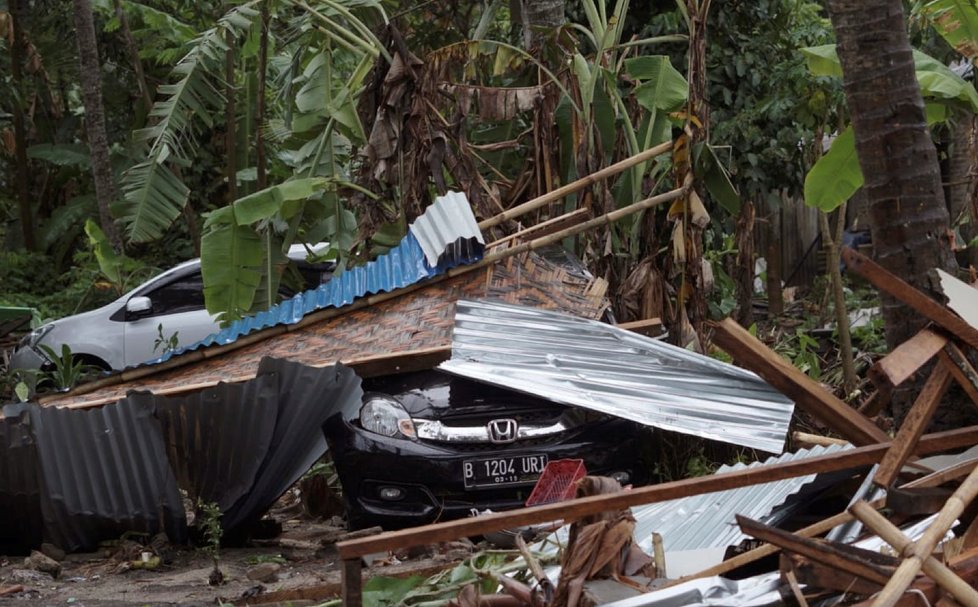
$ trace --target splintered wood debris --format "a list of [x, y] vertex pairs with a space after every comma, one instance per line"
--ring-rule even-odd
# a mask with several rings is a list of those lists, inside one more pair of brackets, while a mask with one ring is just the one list
[[[773, 602], [785, 597], [802, 604], [828, 598], [884, 607], [924, 600], [929, 604], [978, 606], [978, 520], [972, 503], [978, 493], [978, 459], [973, 450], [939, 464], [917, 457], [978, 446], [978, 425], [933, 435], [924, 432], [951, 386], [956, 384], [978, 406], [978, 374], [971, 362], [978, 347], [978, 320], [953, 310], [971, 310], [978, 301], [978, 291], [945, 275], [941, 278], [951, 303], [948, 307], [912, 287], [855, 251], [847, 250], [842, 254], [848, 266], [885, 292], [910, 306], [933, 324], [875, 364], [868, 374], [877, 391], [864, 410], [881, 410], [897, 388], [921, 376], [913, 406], [892, 439], [874, 421], [827, 392], [729, 319], [714, 325], [714, 342], [732, 356], [735, 363], [760, 375], [824, 425], [856, 446], [833, 453], [623, 491], [587, 491], [603, 482], [586, 476], [583, 493], [571, 501], [431, 525], [338, 543], [345, 570], [343, 604], [361, 606], [361, 558], [367, 554], [558, 520], [571, 525], [569, 539], [563, 547], [560, 575], [550, 568], [546, 585], [537, 576], [523, 577], [518, 593], [512, 584], [470, 584], [450, 605], [611, 605], [627, 597], [627, 605], [672, 605], [680, 595], [684, 604], [701, 604], [708, 594], [731, 605], [747, 604], [748, 594], [737, 594], [749, 587], [751, 601], [767, 590]], [[863, 481], [883, 498], [855, 496], [847, 508], [792, 532], [738, 515], [741, 530], [759, 542], [749, 549], [680, 579], [667, 579], [669, 554], [634, 560], [638, 539], [630, 536], [635, 523], [627, 508], [805, 475], [838, 471], [835, 489], [841, 493]], [[827, 531], [855, 521], [886, 550], [882, 552], [822, 538]], [[753, 566], [763, 572], [739, 583], [714, 577]], [[776, 554], [780, 558], [765, 569], [762, 558]], [[526, 549], [513, 558], [533, 560]], [[626, 565], [641, 562], [639, 569]]]

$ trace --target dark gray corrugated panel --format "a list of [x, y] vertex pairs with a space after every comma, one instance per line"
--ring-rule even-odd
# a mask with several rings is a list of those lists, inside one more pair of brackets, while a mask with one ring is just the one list
[[183, 542], [186, 538], [186, 524], [183, 506], [174, 475], [166, 456], [159, 423], [154, 417], [152, 407], [126, 400], [100, 409], [76, 410], [32, 407], [30, 416], [40, 464], [42, 485], [41, 508], [45, 526], [45, 539], [69, 551], [95, 548], [100, 540], [120, 536], [127, 531], [138, 531], [152, 534], [165, 530], [172, 541]]
[[267, 455], [258, 472], [250, 492], [224, 514], [222, 521], [226, 529], [258, 518], [327, 451], [327, 447], [322, 427], [327, 418], [334, 414], [358, 410], [362, 397], [361, 381], [353, 370], [340, 364], [318, 368], [284, 360], [267, 357], [259, 363], [258, 376], [273, 375], [279, 377], [279, 399], [278, 416]]
[[222, 511], [226, 511], [250, 490], [270, 444], [279, 408], [278, 376], [264, 375], [243, 383], [223, 384], [184, 396], [156, 396], [146, 393], [129, 395], [129, 399], [155, 405], [156, 417], [160, 420], [164, 444], [180, 488], [186, 490], [192, 500], [218, 504]]
[[40, 545], [43, 535], [43, 521], [41, 516], [39, 474], [36, 448], [30, 430], [29, 415], [23, 406], [4, 408], [4, 418], [0, 423], [0, 514], [0, 554], [23, 554]]
[[490, 302], [458, 301], [451, 358], [439, 367], [449, 372], [567, 404], [593, 410], [661, 428], [772, 452], [781, 452], [793, 411], [793, 403], [753, 373], [714, 359], [600, 322], [541, 309]]

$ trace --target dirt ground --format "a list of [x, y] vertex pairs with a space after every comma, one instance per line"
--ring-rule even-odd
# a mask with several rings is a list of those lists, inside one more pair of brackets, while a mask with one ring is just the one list
[[[323, 604], [340, 593], [339, 563], [334, 544], [348, 533], [340, 520], [322, 520], [299, 514], [293, 518], [284, 518], [273, 510], [271, 517], [282, 524], [282, 533], [275, 538], [253, 541], [250, 547], [220, 549], [220, 568], [226, 578], [223, 584], [211, 587], [208, 582], [213, 567], [211, 559], [202, 550], [187, 546], [168, 546], [161, 550], [163, 564], [152, 570], [134, 568], [131, 562], [140, 560], [145, 547], [134, 542], [119, 541], [97, 552], [69, 554], [60, 562], [61, 570], [57, 577], [25, 565], [25, 556], [0, 556], [0, 595], [8, 588], [22, 586], [22, 591], [0, 597], [0, 607], [19, 605], [89, 607], [162, 606], [186, 606], [232, 604], [290, 605], [294, 607]], [[410, 555], [376, 555], [364, 572], [365, 579], [375, 576], [430, 575], [464, 559], [471, 553], [471, 545], [460, 542], [456, 545], [421, 551]], [[272, 576], [253, 579], [259, 573], [277, 569]]]

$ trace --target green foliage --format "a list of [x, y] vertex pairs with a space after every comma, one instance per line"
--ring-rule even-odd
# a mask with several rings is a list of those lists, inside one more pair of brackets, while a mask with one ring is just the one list
[[775, 351], [791, 361], [794, 366], [816, 380], [820, 379], [822, 363], [818, 353], [819, 344], [806, 327], [797, 327], [793, 333], [785, 333], [784, 339], [775, 345]]
[[219, 567], [221, 540], [223, 536], [223, 528], [221, 523], [222, 513], [218, 504], [214, 502], [204, 502], [198, 499], [196, 525], [201, 532], [204, 540], [201, 550], [212, 559], [213, 569], [210, 578], [211, 585], [223, 584], [224, 576]]
[[239, 39], [245, 36], [258, 12], [254, 7], [257, 0], [233, 8], [220, 19], [216, 25], [203, 33], [195, 40], [190, 50], [172, 70], [178, 81], [158, 88], [165, 98], [155, 103], [150, 115], [154, 120], [154, 125], [134, 132], [135, 140], [149, 142], [149, 150], [146, 158], [126, 171], [123, 176], [122, 187], [125, 201], [119, 206], [120, 217], [125, 224], [128, 238], [136, 243], [160, 238], [186, 204], [189, 190], [170, 167], [171, 163], [192, 163], [197, 138], [202, 129], [211, 127], [215, 121], [214, 114], [223, 108], [225, 100], [220, 90], [227, 38]]
[[179, 331], [174, 331], [170, 336], [164, 336], [162, 322], [157, 326], [158, 334], [154, 341], [154, 346], [153, 351], [155, 354], [158, 350], [162, 356], [169, 352], [174, 351], [179, 347]]
[[[847, 127], [836, 139], [829, 151], [815, 163], [805, 180], [805, 204], [829, 213], [847, 200], [862, 185], [864, 180], [856, 153], [854, 135], [851, 127]], [[948, 108], [978, 112], [978, 94], [973, 85], [965, 81], [940, 62], [920, 51], [913, 51], [917, 79], [923, 96], [930, 100], [927, 113], [928, 123], [945, 120], [949, 117]], [[815, 76], [842, 77], [842, 69], [834, 45], [823, 45], [801, 49], [810, 70]]]
[[[710, 138], [741, 197], [758, 205], [758, 215], [763, 213], [763, 204], [775, 208], [781, 205], [781, 195], [796, 196], [801, 194], [811, 148], [820, 125], [834, 120], [836, 108], [842, 105], [841, 83], [829, 78], [811, 78], [797, 49], [832, 41], [832, 28], [818, 3], [805, 0], [757, 0], [750, 2], [714, 3], [711, 9], [707, 50], [708, 97], [711, 105]], [[710, 188], [711, 194], [720, 200], [715, 188]]]
[[849, 199], [863, 184], [864, 179], [858, 162], [853, 129], [849, 126], [835, 138], [829, 151], [816, 162], [805, 178], [805, 203], [824, 212], [830, 212]]
[[43, 344], [38, 345], [53, 366], [52, 370], [42, 372], [38, 385], [48, 381], [59, 391], [67, 391], [94, 373], [100, 370], [96, 367], [86, 363], [81, 359], [73, 355], [70, 348], [67, 344], [62, 344], [61, 353], [57, 353], [50, 346]]

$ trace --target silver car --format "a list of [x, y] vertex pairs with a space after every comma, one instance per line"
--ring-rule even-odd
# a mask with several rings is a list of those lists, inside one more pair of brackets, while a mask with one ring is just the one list
[[[160, 335], [167, 339], [175, 335], [179, 347], [194, 343], [221, 329], [215, 316], [208, 313], [204, 306], [203, 284], [199, 258], [180, 264], [160, 274], [109, 304], [94, 310], [46, 323], [25, 336], [10, 360], [10, 369], [39, 369], [50, 363], [41, 346], [47, 345], [60, 355], [63, 344], [67, 344], [77, 359], [105, 370], [118, 370], [154, 359], [164, 353], [158, 343]], [[290, 250], [289, 257], [296, 262], [304, 283], [303, 288], [314, 288], [329, 279], [335, 266], [332, 262], [310, 263], [304, 261], [307, 251], [304, 245], [296, 245]], [[284, 287], [280, 295], [291, 295]]]

